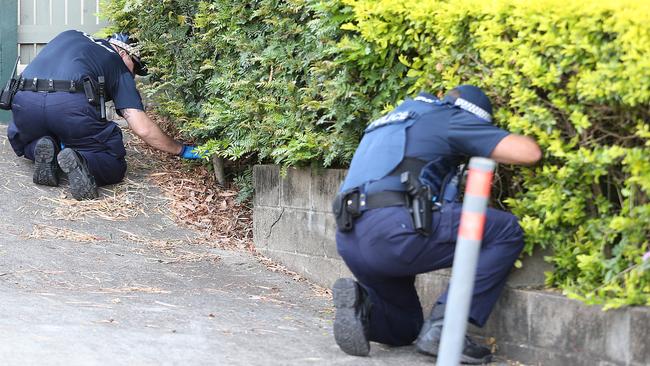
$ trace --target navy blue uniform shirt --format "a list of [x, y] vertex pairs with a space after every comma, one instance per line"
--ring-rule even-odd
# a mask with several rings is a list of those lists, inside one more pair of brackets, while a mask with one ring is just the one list
[[133, 76], [118, 54], [106, 40], [96, 39], [80, 31], [70, 30], [59, 34], [46, 45], [32, 62], [27, 66], [22, 75], [25, 79], [30, 80], [34, 78], [44, 79], [81, 81], [85, 76], [89, 76], [95, 80], [100, 76], [104, 76], [106, 85], [106, 92], [109, 100], [113, 100], [117, 110], [129, 108], [144, 110], [141, 97], [137, 90]]
[[456, 106], [445, 103], [440, 104], [435, 97], [427, 93], [420, 93], [416, 99], [408, 99], [395, 110], [417, 110], [419, 115], [418, 122], [413, 124], [407, 131], [407, 143], [405, 149], [405, 156], [416, 158], [429, 162], [427, 169], [423, 173], [436, 192], [440, 188], [443, 178], [465, 159], [475, 156], [490, 157], [496, 145], [510, 133], [480, 118], [473, 114]]
[[420, 180], [431, 187], [437, 195], [440, 191], [444, 177], [455, 169], [462, 160], [474, 156], [489, 157], [496, 146], [509, 133], [457, 106], [440, 101], [428, 93], [420, 93], [415, 99], [407, 99], [387, 115], [369, 125], [352, 160], [350, 168], [341, 189], [342, 192], [365, 184], [368, 193], [385, 190], [403, 190], [404, 186], [394, 177], [383, 179], [406, 158], [414, 158], [426, 163], [420, 175]]
[[419, 123], [416, 123], [407, 130], [407, 142], [405, 156], [418, 158], [427, 161], [440, 157], [476, 156], [489, 157], [496, 146], [509, 132], [481, 119], [469, 112], [454, 106], [445, 103], [431, 107], [427, 106], [428, 102], [422, 101], [426, 99], [436, 101], [435, 97], [427, 93], [420, 93], [417, 99], [408, 99], [394, 111], [409, 110], [415, 110], [419, 112]]

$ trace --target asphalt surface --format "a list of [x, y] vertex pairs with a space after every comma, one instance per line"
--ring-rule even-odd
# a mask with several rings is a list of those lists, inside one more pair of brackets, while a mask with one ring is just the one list
[[156, 171], [138, 167], [131, 168], [125, 183], [102, 190], [100, 200], [81, 205], [68, 196], [65, 180], [60, 187], [35, 186], [32, 182], [33, 163], [14, 155], [6, 138], [6, 126], [0, 127], [0, 365], [431, 365], [433, 360], [415, 352], [413, 346], [393, 348], [373, 343], [370, 357], [360, 358], [346, 355], [337, 348], [332, 336], [333, 310], [330, 297], [305, 281], [297, 281], [281, 271], [272, 271], [248, 252], [219, 248], [200, 238], [199, 234], [175, 224], [167, 207], [169, 201], [147, 177]]

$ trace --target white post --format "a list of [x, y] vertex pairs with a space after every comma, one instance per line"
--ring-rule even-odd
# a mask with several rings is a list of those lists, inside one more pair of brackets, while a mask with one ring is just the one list
[[442, 332], [437, 361], [437, 366], [455, 366], [459, 364], [463, 348], [475, 278], [476, 268], [482, 239], [488, 200], [490, 195], [490, 191], [495, 162], [489, 159], [474, 157], [469, 161], [469, 170], [453, 264]]

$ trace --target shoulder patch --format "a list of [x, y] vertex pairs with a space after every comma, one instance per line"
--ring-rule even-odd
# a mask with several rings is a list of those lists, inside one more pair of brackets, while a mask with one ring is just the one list
[[414, 98], [415, 101], [419, 101], [431, 104], [440, 104], [440, 101], [436, 99], [431, 99], [424, 96], [418, 96]]
[[392, 112], [374, 121], [366, 128], [365, 132], [367, 132], [390, 124], [403, 122], [413, 117], [414, 117], [414, 113], [410, 111], [406, 111], [402, 112]]
[[112, 53], [116, 53], [114, 49], [103, 44], [98, 40], [94, 39], [93, 37], [86, 33], [81, 31], [77, 31], [87, 38], [87, 39], [96, 44], [102, 47], [108, 51]]

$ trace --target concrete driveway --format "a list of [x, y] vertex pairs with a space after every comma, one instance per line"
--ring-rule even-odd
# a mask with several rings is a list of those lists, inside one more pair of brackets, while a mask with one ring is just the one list
[[297, 281], [281, 271], [272, 271], [248, 252], [219, 248], [195, 232], [175, 224], [167, 207], [168, 201], [147, 177], [153, 171], [136, 167], [130, 171], [125, 183], [102, 190], [99, 202], [79, 203], [66, 196], [66, 181], [58, 189], [32, 185], [32, 163], [14, 155], [6, 138], [6, 125], [0, 127], [0, 365], [432, 365], [431, 359], [415, 353], [413, 347], [392, 348], [373, 343], [370, 357], [360, 358], [344, 355], [335, 344], [332, 335], [333, 310], [328, 294], [304, 281]]

